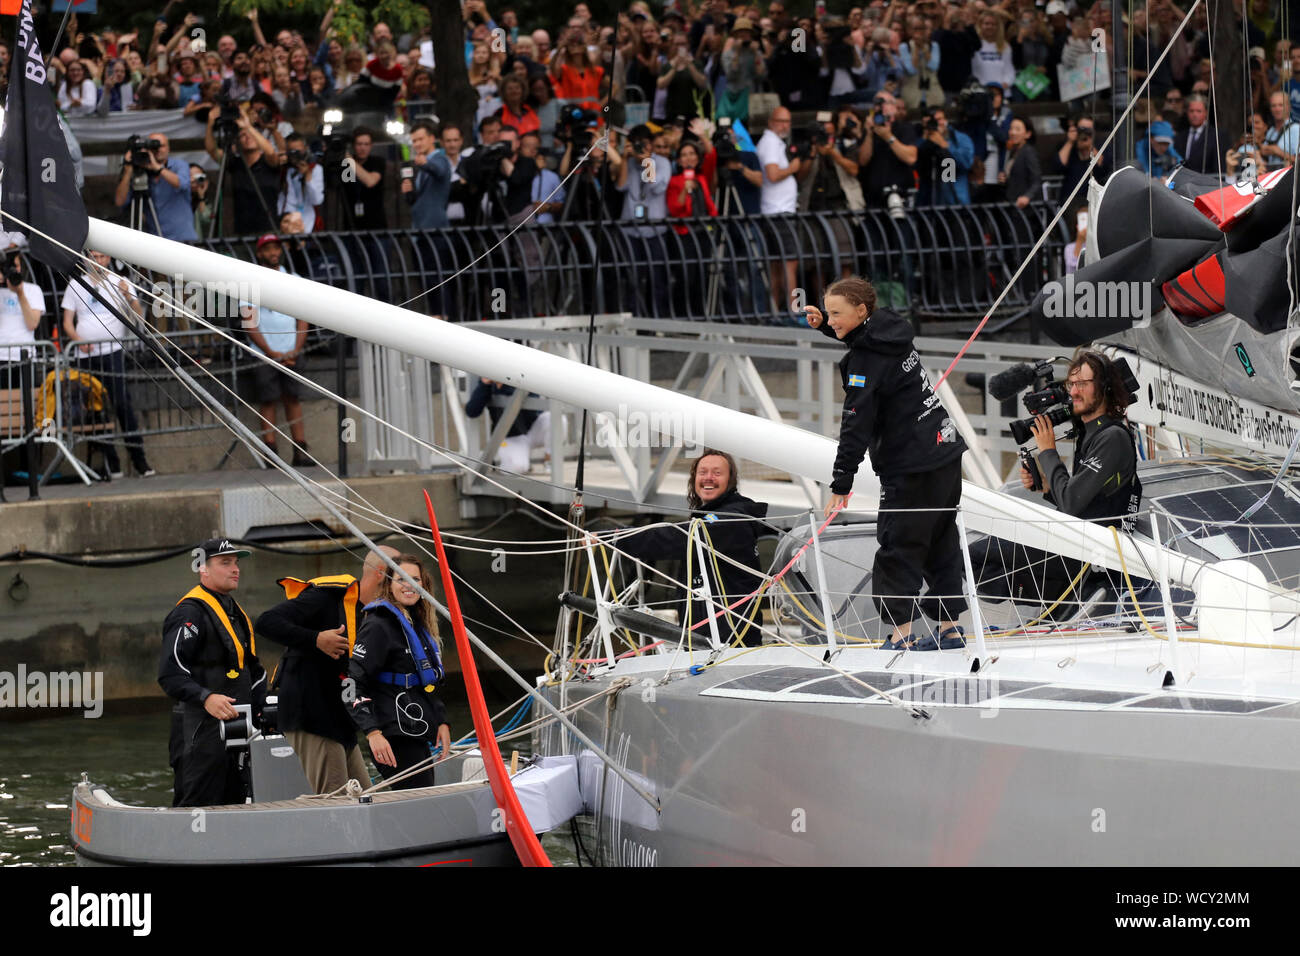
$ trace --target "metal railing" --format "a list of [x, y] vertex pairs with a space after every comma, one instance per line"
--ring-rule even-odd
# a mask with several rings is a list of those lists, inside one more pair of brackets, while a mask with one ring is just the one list
[[[55, 446], [55, 454], [39, 477], [40, 484], [49, 479], [62, 459], [85, 485], [109, 472], [119, 444], [130, 458], [142, 461], [146, 439], [204, 433], [196, 443], [215, 452], [209, 467], [222, 468], [237, 446], [226, 434], [226, 427], [200, 396], [168, 370], [170, 364], [178, 364], [226, 410], [240, 415], [242, 400], [258, 404], [251, 396], [252, 370], [259, 361], [223, 338], [206, 331], [177, 331], [151, 334], [153, 343], [168, 357], [166, 362], [143, 342], [86, 340], [66, 344], [62, 349], [50, 341], [14, 345], [25, 349], [25, 360], [0, 366], [0, 452], [7, 452], [28, 442]], [[332, 354], [339, 344], [339, 337], [318, 329], [306, 348], [308, 361]], [[325, 373], [325, 381], [337, 390], [343, 384], [337, 370]], [[24, 390], [30, 394], [30, 425], [26, 414]], [[174, 442], [172, 447], [183, 447], [196, 442]], [[0, 342], [0, 355], [7, 354], [8, 347]], [[217, 449], [225, 447], [225, 453], [215, 458]], [[86, 462], [77, 458], [84, 450]]]
[[[344, 289], [460, 321], [621, 312], [647, 317], [780, 325], [788, 311], [773, 304], [769, 275], [787, 262], [796, 263], [799, 288], [817, 290], [846, 273], [863, 274], [876, 284], [882, 302], [919, 320], [979, 318], [990, 309], [1049, 222], [1053, 211], [1047, 204], [990, 204], [955, 207], [917, 207], [898, 220], [879, 210], [636, 222], [528, 224], [509, 235], [505, 226], [459, 226], [437, 231], [322, 232], [288, 238], [284, 265], [294, 273]], [[1044, 282], [1063, 273], [1063, 250], [1073, 236], [1060, 223], [1000, 305], [998, 316], [1011, 317], [1025, 309]], [[203, 240], [202, 247], [252, 261], [256, 236]]]

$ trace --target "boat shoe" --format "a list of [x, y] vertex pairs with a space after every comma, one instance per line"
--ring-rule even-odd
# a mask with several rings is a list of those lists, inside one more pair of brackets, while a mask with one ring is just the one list
[[959, 625], [948, 629], [937, 635], [928, 635], [915, 643], [911, 649], [915, 651], [929, 651], [955, 649], [960, 649], [965, 647], [964, 631]]

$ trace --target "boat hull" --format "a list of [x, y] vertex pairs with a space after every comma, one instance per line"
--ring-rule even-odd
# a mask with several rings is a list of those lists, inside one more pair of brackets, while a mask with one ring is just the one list
[[[1292, 865], [1300, 858], [1300, 829], [1291, 822], [1288, 806], [1300, 782], [1300, 754], [1293, 745], [1300, 705], [1285, 701], [1248, 713], [1207, 713], [1161, 708], [1158, 694], [1137, 708], [1094, 702], [1049, 701], [1039, 706], [998, 706], [996, 700], [930, 702], [913, 695], [930, 716], [922, 719], [881, 700], [762, 699], [720, 696], [717, 689], [746, 676], [758, 688], [764, 667], [726, 667], [656, 686], [635, 677], [630, 687], [578, 711], [579, 725], [660, 798], [661, 815], [587, 754], [578, 755], [591, 812], [583, 821], [587, 849], [613, 865]], [[568, 704], [608, 690], [614, 674], [567, 687]], [[538, 752], [555, 752], [563, 746], [558, 730], [549, 727], [535, 737]], [[972, 693], [960, 678], [935, 695]], [[865, 651], [880, 669], [892, 655]]]
[[82, 782], [73, 789], [72, 834], [78, 865], [351, 865], [355, 866], [430, 865], [510, 866], [519, 864], [507, 837], [494, 824], [495, 803], [487, 783], [473, 782], [375, 795], [367, 805], [349, 797], [302, 798], [264, 803], [189, 809], [127, 807], [117, 803], [93, 784]]

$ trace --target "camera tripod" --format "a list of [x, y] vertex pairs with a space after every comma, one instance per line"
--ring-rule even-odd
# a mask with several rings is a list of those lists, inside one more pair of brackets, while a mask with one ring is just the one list
[[151, 220], [155, 234], [162, 235], [158, 214], [150, 192], [149, 175], [147, 171], [137, 168], [131, 175], [131, 191], [129, 209], [129, 227], [141, 231], [147, 231], [146, 213]]

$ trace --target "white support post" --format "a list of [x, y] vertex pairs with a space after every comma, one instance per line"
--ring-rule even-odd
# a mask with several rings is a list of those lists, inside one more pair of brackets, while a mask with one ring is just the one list
[[810, 511], [810, 531], [819, 585], [819, 593], [823, 611], [823, 620], [827, 644], [827, 660], [837, 652], [834, 626], [832, 618], [832, 608], [829, 597], [822, 554], [817, 527], [817, 516], [815, 511]]
[[[1168, 549], [1161, 547], [1157, 553], [1157, 571], [1164, 610], [1171, 665], [1176, 685], [1181, 686], [1187, 673], [1181, 667], [1176, 615], [1174, 611], [1169, 585], [1168, 562]], [[1157, 513], [1151, 510], [1152, 538], [1158, 543], [1163, 540], [1160, 534]]]
[[615, 658], [612, 640], [614, 626], [608, 608], [608, 603], [594, 555], [594, 548], [589, 540], [585, 540], [584, 545], [589, 563], [597, 612], [597, 622], [606, 656], [606, 666], [611, 668], [615, 666]]
[[698, 528], [701, 523], [699, 519], [694, 519], [691, 524], [691, 540], [689, 544], [693, 544], [696, 550], [696, 559], [699, 564], [702, 583], [700, 591], [708, 616], [711, 646], [715, 652], [722, 648], [709, 580], [708, 569], [705, 559], [705, 551], [702, 539], [698, 532]]
[[970, 558], [967, 534], [962, 508], [958, 506], [955, 514], [965, 571], [965, 581], [967, 596], [971, 617], [972, 627], [975, 633], [976, 652], [982, 664], [987, 663], [987, 653], [983, 626], [972, 563]]

